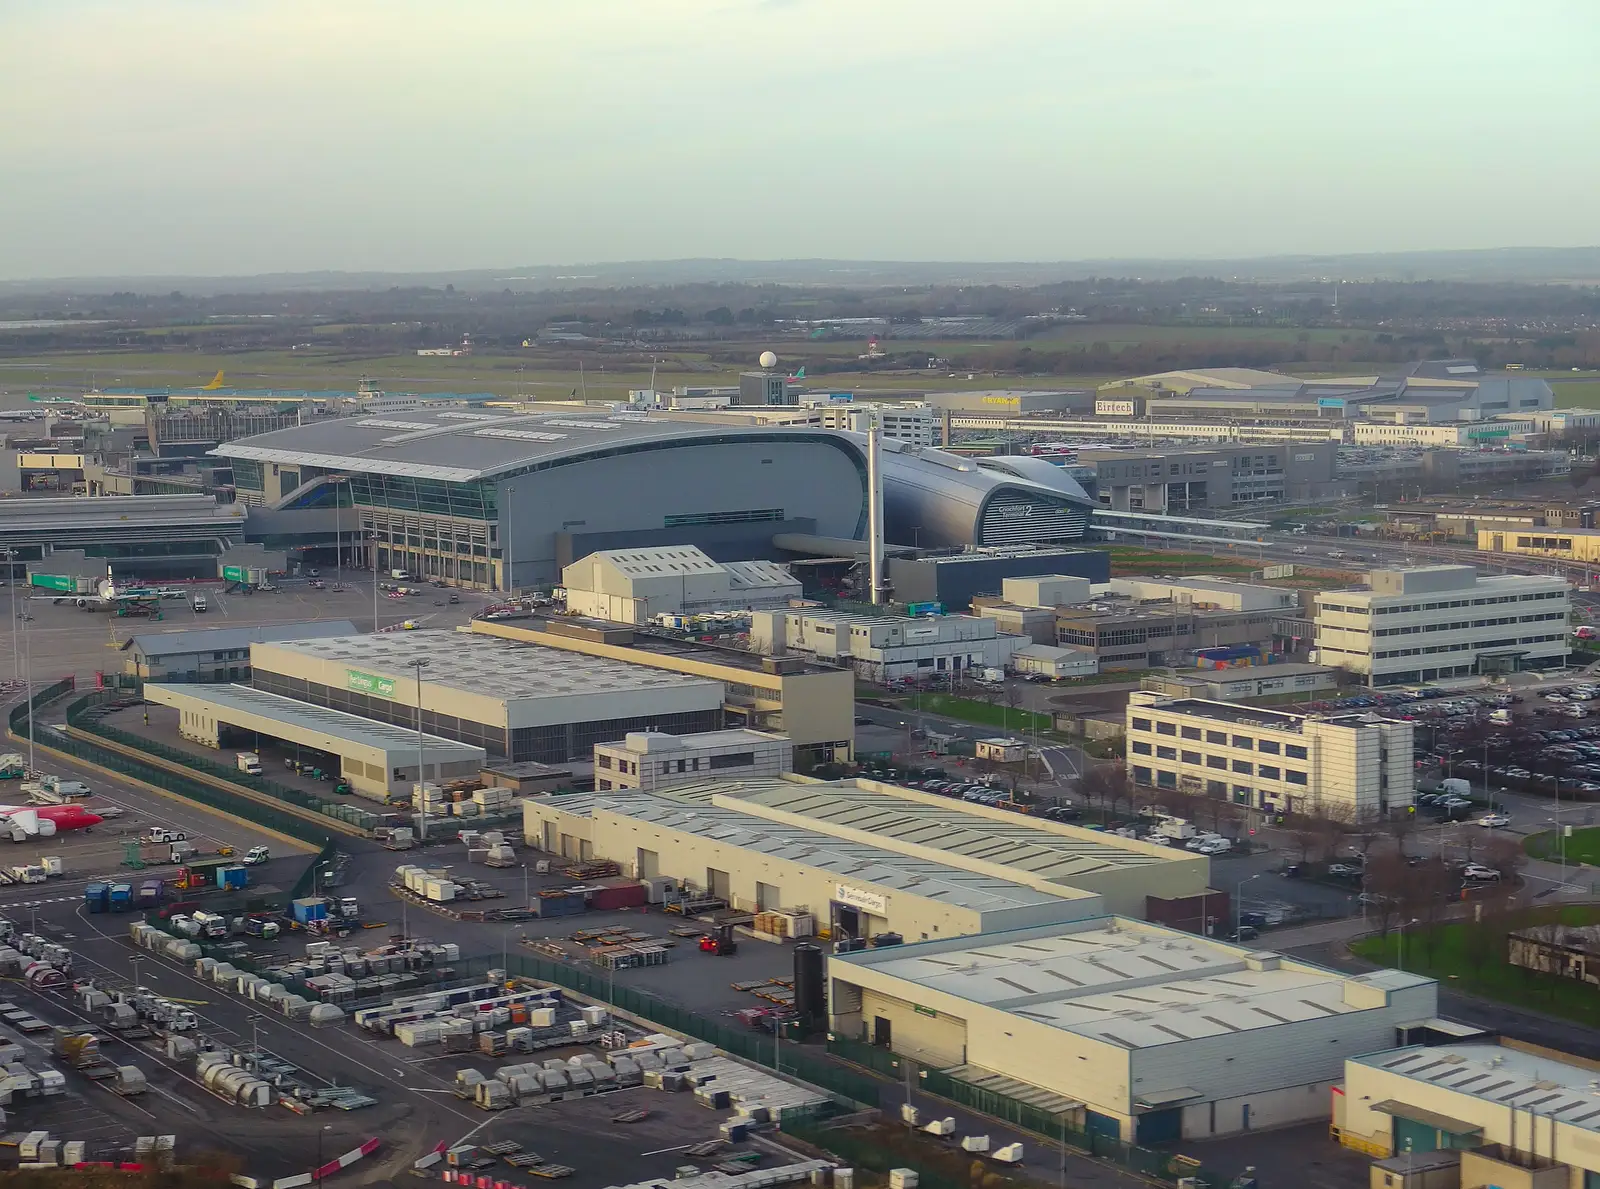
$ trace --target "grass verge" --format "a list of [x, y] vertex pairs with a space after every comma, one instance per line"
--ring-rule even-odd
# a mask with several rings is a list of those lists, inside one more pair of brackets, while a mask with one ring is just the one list
[[[1600, 867], [1600, 827], [1574, 828], [1571, 835], [1565, 839], [1564, 851], [1566, 860], [1569, 864], [1583, 863]], [[1563, 849], [1560, 845], [1561, 841], [1553, 830], [1529, 835], [1524, 842], [1524, 850], [1530, 857], [1555, 861], [1561, 857]]]
[[1600, 905], [1568, 905], [1525, 909], [1490, 922], [1450, 922], [1429, 929], [1415, 928], [1381, 938], [1373, 935], [1351, 943], [1350, 952], [1373, 963], [1401, 968], [1439, 980], [1444, 988], [1541, 1011], [1593, 1027], [1600, 1027], [1600, 994], [1589, 984], [1511, 966], [1505, 955], [1505, 935], [1508, 930], [1555, 923], [1577, 926], [1600, 923]]

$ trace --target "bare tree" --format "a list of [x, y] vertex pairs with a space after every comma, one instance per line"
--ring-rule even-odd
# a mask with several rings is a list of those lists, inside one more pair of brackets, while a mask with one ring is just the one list
[[1509, 884], [1526, 862], [1526, 856], [1520, 844], [1515, 838], [1499, 834], [1493, 834], [1483, 841], [1479, 862], [1500, 872], [1502, 883]]
[[1387, 821], [1388, 832], [1393, 840], [1399, 854], [1403, 857], [1407, 854], [1407, 843], [1416, 831], [1419, 825], [1415, 812], [1409, 811], [1390, 815]]
[[1101, 763], [1086, 767], [1075, 783], [1076, 791], [1090, 804], [1099, 803], [1103, 816], [1108, 816], [1118, 803], [1131, 799], [1131, 781], [1125, 768], [1121, 764]]
[[1386, 851], [1374, 856], [1367, 866], [1365, 878], [1367, 916], [1376, 926], [1380, 936], [1386, 938], [1394, 925], [1406, 897], [1410, 871], [1404, 858], [1396, 852]]
[[1431, 959], [1444, 921], [1450, 907], [1453, 882], [1443, 861], [1436, 855], [1409, 868], [1411, 875], [1404, 907], [1423, 927], [1417, 935], [1417, 947], [1424, 957]]

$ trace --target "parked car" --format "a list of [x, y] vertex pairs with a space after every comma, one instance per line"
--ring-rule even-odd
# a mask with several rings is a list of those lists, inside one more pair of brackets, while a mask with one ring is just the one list
[[1329, 875], [1338, 878], [1361, 878], [1364, 874], [1364, 867], [1343, 863], [1331, 863], [1326, 870]]
[[1510, 825], [1511, 819], [1508, 815], [1501, 813], [1488, 813], [1477, 819], [1477, 825], [1484, 828], [1500, 828]]

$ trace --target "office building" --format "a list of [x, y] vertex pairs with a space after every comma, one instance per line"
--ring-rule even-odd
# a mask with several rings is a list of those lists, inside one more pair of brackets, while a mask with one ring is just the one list
[[1359, 445], [1393, 445], [1410, 444], [1440, 447], [1464, 448], [1505, 444], [1508, 440], [1526, 436], [1536, 431], [1533, 420], [1515, 417], [1480, 421], [1414, 424], [1410, 423], [1359, 422], [1353, 426], [1353, 441]]
[[424, 630], [407, 632], [251, 644], [252, 686], [289, 698], [415, 729], [420, 715], [422, 731], [480, 746], [495, 759], [555, 764], [590, 760], [594, 745], [624, 737], [629, 731], [654, 730], [686, 734], [724, 727], [722, 682], [500, 640], [472, 633]]
[[1394, 970], [1347, 975], [1282, 955], [1222, 943], [1140, 921], [1111, 917], [831, 956], [828, 967], [831, 1031], [878, 1045], [964, 1082], [1030, 1103], [1076, 1130], [1146, 1146], [1328, 1119], [1330, 1094], [1346, 1075], [1345, 1059], [1393, 1044], [1397, 1027], [1435, 1015], [1438, 989], [1432, 980]]
[[633, 789], [649, 792], [677, 784], [700, 781], [710, 776], [745, 779], [774, 776], [793, 771], [793, 746], [785, 737], [744, 729], [733, 729], [688, 735], [672, 735], [659, 732], [631, 732], [621, 741], [594, 746], [595, 786], [597, 792]]
[[1141, 689], [1167, 697], [1190, 698], [1221, 702], [1229, 702], [1291, 694], [1310, 700], [1337, 687], [1337, 671], [1321, 665], [1289, 663], [1212, 669], [1177, 670], [1150, 675], [1141, 679]]
[[598, 551], [562, 569], [568, 611], [618, 623], [643, 624], [661, 619], [784, 606], [801, 596], [801, 584], [783, 566], [767, 561], [716, 562], [692, 545]]
[[1371, 686], [1428, 682], [1443, 679], [1558, 667], [1566, 664], [1571, 591], [1565, 578], [1545, 575], [1479, 575], [1473, 566], [1442, 565], [1370, 572], [1366, 588], [1319, 592], [1315, 597], [1316, 663], [1350, 669]]
[[1200, 576], [1173, 578], [1114, 578], [1094, 592], [1122, 596], [1140, 603], [1167, 602], [1202, 609], [1245, 611], [1284, 611], [1298, 608], [1300, 600], [1299, 592], [1293, 589]]
[[1093, 651], [1100, 671], [1137, 670], [1180, 665], [1197, 649], [1269, 644], [1283, 612], [1271, 610], [1208, 610], [1184, 603], [1161, 603], [1143, 604], [1123, 596], [1104, 595], [1086, 604], [1060, 607], [1056, 610], [1056, 644]]
[[821, 609], [760, 611], [753, 613], [749, 645], [758, 654], [779, 657], [797, 654], [820, 663], [850, 666], [860, 678], [877, 683], [957, 675], [969, 670], [1005, 667], [1015, 650], [1030, 642], [1025, 638], [1000, 635], [993, 619], [958, 615], [909, 617], [855, 616]]
[[741, 372], [738, 391], [735, 403], [739, 406], [791, 406], [798, 403], [798, 390], [784, 373], [770, 371]]
[[1266, 444], [1114, 450], [1080, 449], [1077, 462], [1095, 468], [1098, 503], [1119, 511], [1201, 515], [1207, 510], [1295, 498], [1314, 498], [1332, 491], [1336, 481], [1337, 449], [1335, 443], [1287, 442]]
[[1349, 822], [1371, 821], [1411, 805], [1414, 797], [1413, 723], [1360, 713], [1314, 716], [1185, 697], [1173, 698], [1142, 691], [1131, 693], [1125, 715], [1128, 772], [1136, 784], [1219, 800], [1257, 810], [1311, 815]]
[[[568, 620], [535, 618], [515, 621], [473, 621], [473, 634], [538, 645], [551, 650], [624, 662], [629, 665], [717, 681], [724, 691], [722, 727], [741, 726], [785, 736], [793, 745], [797, 762], [806, 765], [848, 761], [853, 756], [855, 675], [848, 669], [810, 664], [801, 656], [767, 657], [741, 650], [642, 632], [612, 624]], [[622, 731], [604, 738], [617, 739]]]

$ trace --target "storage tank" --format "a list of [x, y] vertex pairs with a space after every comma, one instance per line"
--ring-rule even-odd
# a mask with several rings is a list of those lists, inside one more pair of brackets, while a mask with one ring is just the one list
[[825, 987], [825, 963], [822, 949], [813, 943], [799, 943], [794, 948], [795, 1007], [803, 1026], [808, 1030], [821, 1027], [825, 1023], [827, 1011]]

